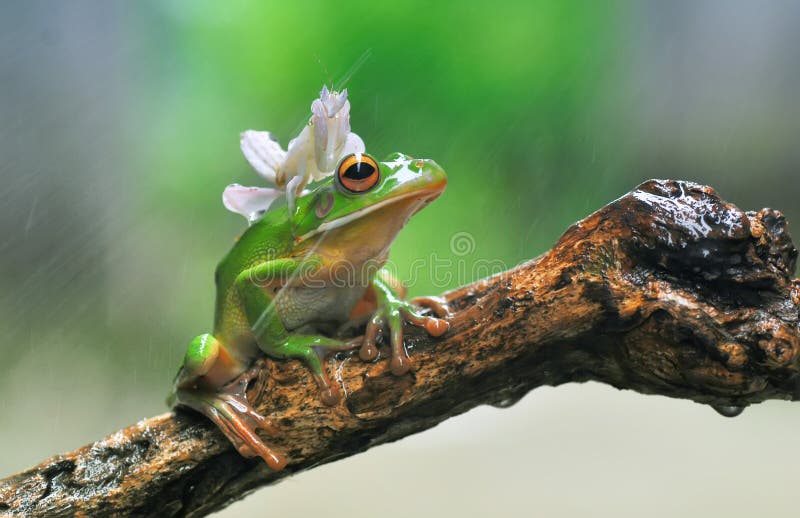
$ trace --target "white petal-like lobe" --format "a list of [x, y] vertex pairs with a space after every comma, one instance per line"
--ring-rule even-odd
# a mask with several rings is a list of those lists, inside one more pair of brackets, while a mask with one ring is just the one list
[[249, 187], [238, 184], [232, 184], [227, 186], [223, 193], [222, 198], [224, 206], [230, 211], [242, 215], [251, 223], [258, 219], [267, 210], [274, 200], [283, 194], [283, 191], [277, 189], [257, 187]]
[[247, 130], [241, 134], [240, 145], [242, 152], [247, 160], [257, 173], [271, 183], [276, 183], [276, 177], [281, 165], [286, 160], [286, 153], [272, 136], [270, 132], [262, 131]]

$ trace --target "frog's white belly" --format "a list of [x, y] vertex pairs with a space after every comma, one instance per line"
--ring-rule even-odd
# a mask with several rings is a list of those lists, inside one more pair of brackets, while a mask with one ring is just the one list
[[292, 330], [308, 324], [323, 323], [342, 323], [347, 321], [354, 307], [364, 294], [366, 286], [349, 286], [347, 287], [327, 287], [317, 288], [303, 287], [282, 289], [275, 295], [275, 305], [279, 316], [287, 330]]

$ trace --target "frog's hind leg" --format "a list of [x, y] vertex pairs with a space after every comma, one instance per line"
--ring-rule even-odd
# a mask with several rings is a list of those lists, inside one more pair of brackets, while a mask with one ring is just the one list
[[253, 368], [245, 371], [239, 362], [232, 359], [223, 345], [211, 335], [207, 334], [196, 337], [190, 344], [182, 366], [175, 381], [175, 386], [170, 399], [172, 404], [179, 404], [193, 409], [205, 415], [215, 423], [242, 455], [248, 457], [259, 456], [274, 470], [281, 470], [286, 464], [285, 459], [266, 445], [257, 435], [256, 430], [262, 429], [273, 435], [277, 432], [277, 428], [267, 419], [253, 409], [247, 399], [246, 393], [247, 385], [257, 374], [257, 369]]

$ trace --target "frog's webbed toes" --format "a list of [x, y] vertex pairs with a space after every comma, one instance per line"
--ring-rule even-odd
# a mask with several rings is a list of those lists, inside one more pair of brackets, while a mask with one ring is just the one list
[[[378, 358], [377, 339], [384, 329], [388, 328], [391, 348], [391, 357], [389, 366], [392, 373], [399, 376], [407, 373], [412, 367], [412, 362], [405, 347], [403, 336], [403, 321], [423, 328], [430, 335], [436, 337], [442, 336], [449, 328], [449, 323], [443, 317], [451, 314], [444, 300], [436, 297], [422, 297], [411, 302], [398, 301], [378, 310], [367, 324], [364, 336], [358, 356], [364, 361], [371, 361]], [[437, 317], [422, 314], [413, 303], [430, 308]]]
[[271, 469], [278, 471], [284, 468], [286, 464], [285, 458], [273, 450], [262, 441], [256, 432], [260, 429], [273, 436], [277, 435], [279, 429], [276, 425], [253, 409], [247, 400], [245, 394], [237, 389], [242, 386], [240, 382], [234, 381], [236, 389], [227, 391], [225, 386], [217, 392], [210, 389], [178, 389], [175, 394], [179, 403], [202, 413], [212, 420], [231, 442], [240, 454], [246, 457], [261, 457]]
[[379, 336], [388, 328], [391, 348], [390, 370], [396, 375], [403, 375], [411, 369], [411, 362], [407, 355], [403, 340], [403, 334], [401, 313], [403, 305], [408, 304], [403, 302], [398, 305], [394, 305], [389, 308], [382, 308], [375, 312], [367, 325], [358, 356], [364, 361], [371, 361], [376, 359], [379, 353], [376, 343]]
[[279, 435], [279, 428], [269, 419], [265, 417], [253, 409], [245, 399], [237, 395], [230, 395], [226, 394], [220, 398], [228, 405], [237, 411], [245, 421], [249, 424], [251, 428], [256, 429], [263, 430], [273, 437]]

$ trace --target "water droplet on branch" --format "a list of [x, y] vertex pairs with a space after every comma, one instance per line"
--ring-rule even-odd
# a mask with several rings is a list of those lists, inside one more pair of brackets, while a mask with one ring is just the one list
[[722, 416], [731, 418], [739, 416], [744, 410], [746, 406], [726, 405], [711, 405], [714, 410]]

